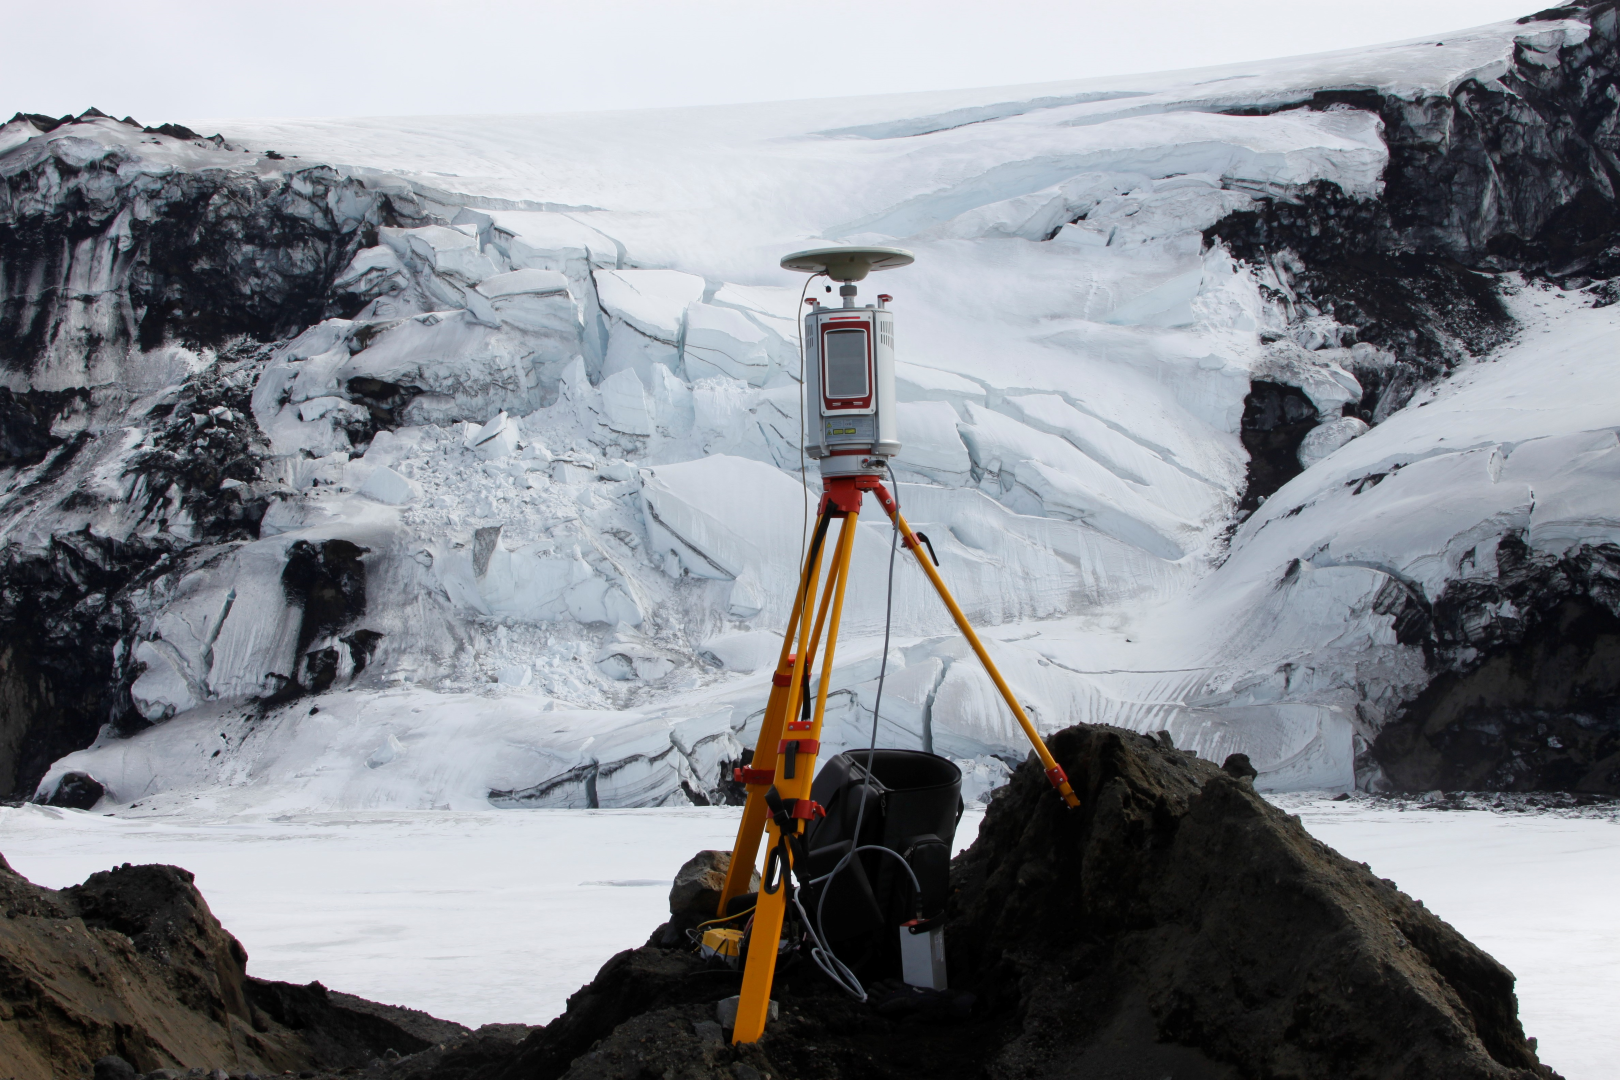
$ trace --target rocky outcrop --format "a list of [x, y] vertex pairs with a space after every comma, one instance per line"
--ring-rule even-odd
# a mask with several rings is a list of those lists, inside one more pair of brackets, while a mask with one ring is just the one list
[[952, 992], [929, 997], [880, 983], [864, 1007], [843, 996], [803, 960], [782, 967], [774, 993], [782, 1014], [754, 1047], [728, 1046], [712, 1004], [737, 992], [738, 976], [677, 948], [644, 947], [615, 956], [557, 1020], [508, 1048], [470, 1043], [401, 1067], [398, 1076], [472, 1080], [769, 1074], [789, 1080], [886, 1075], [1012, 1078], [1072, 1076], [1163, 1077], [1515, 1078], [1552, 1077], [1519, 1027], [1512, 974], [1394, 886], [1311, 838], [1300, 823], [1255, 795], [1246, 759], [1225, 770], [1152, 739], [1109, 728], [1081, 726], [1058, 732], [1049, 744], [1082, 796], [1083, 808], [1070, 812], [1057, 801], [1036, 762], [1025, 763], [990, 807], [975, 844], [954, 862], [946, 930]]
[[267, 353], [257, 343], [286, 336], [323, 317], [343, 299], [333, 281], [378, 228], [427, 220], [410, 191], [379, 192], [325, 167], [257, 155], [178, 127], [145, 128], [92, 111], [76, 118], [16, 117], [3, 127], [10, 148], [0, 159], [0, 467], [7, 482], [0, 499], [0, 637], [0, 796], [29, 795], [52, 760], [88, 744], [105, 725], [118, 734], [147, 725], [129, 690], [145, 666], [133, 644], [150, 588], [160, 592], [216, 553], [209, 546], [257, 538], [266, 509], [287, 487], [262, 467], [267, 453], [248, 398]]
[[[1363, 390], [1360, 401], [1346, 405], [1343, 414], [1376, 424], [1406, 403], [1420, 386], [1447, 371], [1463, 356], [1480, 354], [1510, 337], [1513, 325], [1498, 295], [1493, 275], [1514, 270], [1576, 288], [1620, 274], [1620, 105], [1613, 93], [1620, 70], [1620, 11], [1609, 2], [1556, 8], [1524, 19], [1512, 67], [1494, 79], [1469, 79], [1447, 95], [1402, 97], [1357, 89], [1323, 91], [1285, 108], [1362, 108], [1380, 115], [1390, 156], [1377, 200], [1354, 199], [1331, 182], [1230, 215], [1204, 233], [1258, 269], [1272, 297], [1284, 305], [1298, 336], [1313, 338], [1311, 347], [1369, 345], [1350, 365]], [[1569, 17], [1590, 22], [1591, 33], [1582, 42], [1544, 24]]]
[[[1512, 67], [1494, 79], [1467, 79], [1448, 96], [1426, 95], [1409, 100], [1360, 90], [1318, 96], [1303, 107], [1357, 106], [1380, 114], [1390, 155], [1380, 199], [1355, 201], [1328, 183], [1292, 202], [1272, 201], [1263, 211], [1235, 214], [1208, 231], [1241, 257], [1270, 264], [1302, 314], [1329, 314], [1363, 340], [1392, 348], [1404, 363], [1446, 366], [1465, 350], [1477, 352], [1501, 339], [1508, 328], [1487, 274], [1517, 270], [1577, 287], [1620, 273], [1620, 105], [1612, 92], [1620, 73], [1620, 13], [1612, 2], [1554, 8], [1524, 19]], [[1543, 30], [1545, 22], [1571, 18], [1590, 23], [1590, 36], [1576, 42], [1562, 29]]]
[[246, 951], [216, 920], [185, 870], [168, 866], [125, 866], [91, 875], [83, 884], [56, 892], [32, 885], [0, 861], [0, 1054], [7, 1076], [22, 1080], [60, 1080], [81, 1075], [110, 1055], [128, 1064], [98, 1064], [96, 1076], [110, 1069], [223, 1069], [234, 1073], [359, 1066], [389, 1053], [408, 1054], [465, 1034], [467, 1029], [421, 1014], [331, 993], [315, 982], [306, 987], [257, 980], [245, 975]]
[[83, 810], [92, 809], [105, 794], [105, 787], [90, 774], [79, 772], [70, 772], [63, 775], [43, 797], [44, 805]]
[[129, 664], [118, 644], [138, 622], [127, 594], [152, 574], [164, 571], [168, 556], [162, 547], [142, 542], [119, 543], [87, 532], [51, 537], [42, 551], [20, 550], [14, 546], [0, 550], [0, 716], [0, 790], [10, 797], [27, 797], [53, 760], [92, 741], [104, 724], [143, 726], [128, 704]]
[[1370, 750], [1380, 785], [1403, 790], [1567, 791], [1620, 795], [1620, 550], [1611, 544], [1581, 545], [1560, 556], [1533, 551], [1519, 535], [1507, 535], [1494, 547], [1495, 574], [1455, 581], [1429, 606], [1408, 595], [1395, 619], [1405, 643], [1421, 646], [1433, 679], [1381, 732]]
[[1519, 1025], [1512, 974], [1394, 886], [1310, 837], [1299, 822], [1264, 802], [1242, 778], [1247, 762], [1233, 763], [1237, 777], [1145, 737], [1082, 726], [1054, 735], [1050, 747], [1083, 794], [1083, 809], [1067, 813], [1052, 797], [1038, 768], [1025, 764], [988, 812], [977, 841], [952, 870], [957, 891], [947, 938], [956, 975], [1016, 1025], [1016, 1033], [994, 1057], [992, 1076], [1066, 1075], [1065, 1070], [1158, 1060], [1159, 1071], [1188, 1075], [1386, 1077], [1545, 1077]]
[[[88, 114], [13, 149], [0, 164], [0, 251], [5, 255], [0, 296], [0, 368], [12, 390], [60, 391], [141, 380], [139, 370], [164, 361], [146, 354], [169, 345], [213, 346], [242, 335], [266, 342], [285, 337], [325, 316], [335, 278], [380, 225], [419, 224], [421, 209], [322, 166], [302, 167], [209, 140], [173, 136]], [[18, 117], [5, 127], [42, 135], [29, 117]]]
[[1240, 512], [1252, 513], [1263, 501], [1301, 471], [1299, 449], [1306, 437], [1319, 423], [1318, 409], [1299, 388], [1264, 380], [1254, 380], [1245, 401], [1239, 436], [1249, 457], [1243, 497], [1238, 508]]

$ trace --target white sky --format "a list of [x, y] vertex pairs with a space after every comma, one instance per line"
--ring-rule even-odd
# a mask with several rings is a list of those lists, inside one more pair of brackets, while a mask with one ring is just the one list
[[16, 110], [75, 115], [90, 105], [151, 124], [197, 117], [408, 115], [577, 111], [741, 102], [1015, 84], [1172, 69], [1307, 53], [1434, 35], [1530, 13], [1552, 0], [1036, 0], [825, 0], [799, 5], [770, 0], [380, 0], [0, 0], [0, 25], [8, 42], [0, 72], [0, 121]]

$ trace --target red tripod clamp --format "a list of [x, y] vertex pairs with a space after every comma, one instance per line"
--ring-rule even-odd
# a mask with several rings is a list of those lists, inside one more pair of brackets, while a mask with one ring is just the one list
[[807, 799], [784, 800], [784, 804], [788, 809], [788, 816], [793, 819], [810, 820], [827, 817], [825, 808], [820, 804], [806, 798]]
[[772, 676], [772, 685], [779, 687], [787, 687], [791, 685], [792, 669], [796, 662], [797, 658], [796, 654], [789, 654], [784, 662], [788, 665], [788, 671], [775, 671]]
[[848, 475], [823, 478], [824, 493], [817, 513], [825, 515], [830, 512], [841, 514], [859, 513], [864, 493], [868, 491], [881, 491], [880, 500], [886, 499], [888, 493], [882, 490], [881, 478], [876, 475]]

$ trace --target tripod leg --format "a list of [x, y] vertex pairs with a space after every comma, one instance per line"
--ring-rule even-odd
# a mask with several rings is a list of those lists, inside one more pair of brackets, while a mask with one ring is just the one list
[[[781, 652], [773, 676], [771, 690], [750, 767], [740, 770], [747, 784], [748, 794], [716, 914], [723, 917], [731, 899], [747, 892], [768, 812], [763, 796], [774, 780], [773, 765], [790, 705], [802, 692], [802, 670], [796, 656], [807, 654], [802, 645], [796, 655], [792, 650], [794, 635], [810, 619], [805, 607], [810, 606], [818, 579], [830, 515], [821, 514], [816, 522], [792, 611], [784, 635]], [[800, 690], [792, 692], [797, 677]]]
[[[801, 612], [796, 604], [800, 640], [797, 654], [786, 654], [786, 641], [792, 637], [790, 626], [767, 708], [776, 708], [763, 719], [753, 762], [772, 762], [771, 768], [750, 768], [745, 775], [752, 775], [749, 798], [739, 827], [738, 846], [734, 848], [717, 914], [723, 916], [731, 897], [744, 894], [757, 853], [760, 835], [767, 813], [764, 797], [781, 778], [775, 767], [784, 736], [808, 730], [809, 705], [802, 699], [808, 688], [808, 673], [817, 652], [836, 584], [842, 579], [837, 572], [830, 572], [818, 605]], [[819, 562], [814, 563], [811, 574], [804, 579], [802, 597], [807, 597], [819, 574]], [[810, 612], [816, 614], [807, 644], [803, 629], [811, 625]], [[820, 526], [815, 542], [824, 544], [825, 526]]]
[[1049, 780], [1070, 808], [1079, 807], [1080, 802], [1061, 767], [1052, 756], [1044, 741], [1005, 681], [965, 615], [955, 601], [937, 570], [925, 554], [921, 545], [886, 490], [879, 485], [875, 492], [902, 533], [905, 544], [912, 552], [1008, 706], [1041, 760]]
[[[791, 848], [783, 841], [781, 821], [773, 820], [767, 825], [771, 854], [767, 856], [766, 877], [753, 918], [743, 982], [732, 1043], [753, 1043], [764, 1033], [781, 931], [791, 889]], [[793, 778], [785, 778], [782, 754], [777, 756], [776, 790], [785, 804], [796, 810], [808, 807], [835, 647], [855, 537], [857, 513], [845, 515], [826, 587], [832, 596], [825, 655], [819, 669], [822, 677], [809, 731], [793, 734], [800, 747], [807, 741], [812, 745], [797, 753]], [[786, 824], [795, 834], [802, 833], [804, 818], [796, 815], [786, 818]], [[773, 874], [778, 876], [775, 892], [769, 890]], [[822, 605], [826, 613], [826, 596]]]
[[[811, 776], [819, 749], [819, 741], [830, 684], [849, 568], [851, 564], [858, 514], [850, 513], [844, 518], [837, 557], [837, 587], [832, 597], [831, 615], [828, 621], [826, 649], [820, 667], [820, 677], [809, 737], [817, 742], [817, 750], [810, 754], [808, 764], [800, 767], [800, 776], [793, 783], [802, 789], [802, 795], [782, 789], [785, 797], [808, 797], [811, 785]], [[826, 603], [824, 598], [821, 616], [826, 614]], [[819, 638], [819, 614], [816, 638]]]

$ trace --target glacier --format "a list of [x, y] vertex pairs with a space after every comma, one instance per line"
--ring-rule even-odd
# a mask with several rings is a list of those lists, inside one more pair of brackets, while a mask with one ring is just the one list
[[[1525, 590], [1507, 596], [1503, 550], [1540, 568], [1535, 603], [1565, 602], [1573, 559], [1600, 621], [1619, 520], [1608, 493], [1620, 420], [1605, 254], [1565, 252], [1560, 214], [1619, 176], [1614, 103], [1596, 93], [1592, 169], [1546, 150], [1533, 185], [1505, 166], [1480, 198], [1460, 117], [1577, 95], [1615, 65], [1616, 13], [1599, 5], [1386, 47], [1214, 69], [1041, 86], [614, 114], [198, 122], [174, 135], [96, 114], [60, 122], [20, 115], [0, 129], [0, 321], [7, 435], [0, 471], [7, 618], [28, 627], [3, 663], [14, 708], [1, 761], [21, 793], [48, 800], [70, 773], [95, 777], [107, 808], [211, 803], [241, 810], [669, 806], [735, 800], [730, 771], [754, 740], [818, 488], [801, 452], [798, 314], [804, 281], [777, 268], [782, 253], [829, 242], [903, 244], [918, 262], [862, 286], [895, 293], [903, 451], [894, 464], [903, 512], [932, 539], [944, 577], [1042, 730], [1088, 720], [1159, 733], [1212, 760], [1247, 753], [1268, 790], [1553, 783], [1620, 790], [1608, 720], [1544, 702], [1594, 759], [1549, 772], [1544, 719], [1503, 721], [1463, 758], [1423, 750], [1465, 728], [1413, 712], [1441, 677], [1465, 680], [1537, 627]], [[924, 578], [903, 561], [896, 570], [880, 743], [942, 752], [963, 764], [969, 798], [985, 799], [1028, 748]], [[838, 667], [830, 674], [825, 754], [865, 743], [875, 718], [891, 531], [875, 510], [860, 524]], [[1418, 333], [1375, 304], [1331, 304], [1337, 266], [1383, 236], [1433, 319]]]

